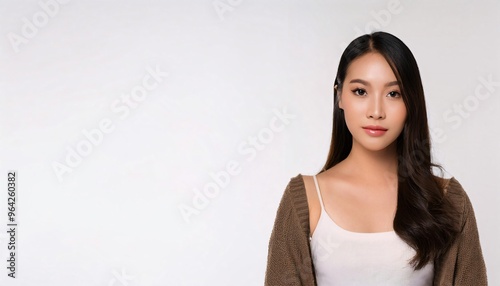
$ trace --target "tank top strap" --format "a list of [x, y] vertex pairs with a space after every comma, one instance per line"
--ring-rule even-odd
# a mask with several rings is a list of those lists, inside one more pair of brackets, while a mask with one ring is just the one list
[[322, 212], [323, 212], [324, 208], [322, 197], [318, 182], [316, 176], [317, 175], [313, 175], [313, 177], [315, 184], [316, 189], [320, 203]]

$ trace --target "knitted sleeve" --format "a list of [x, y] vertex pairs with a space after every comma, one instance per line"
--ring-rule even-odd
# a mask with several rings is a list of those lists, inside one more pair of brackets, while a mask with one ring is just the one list
[[312, 261], [309, 247], [303, 224], [304, 211], [308, 214], [307, 201], [305, 195], [305, 190], [298, 180], [303, 178], [295, 177], [288, 184], [282, 197], [278, 208], [268, 247], [267, 267], [265, 277], [265, 286], [293, 285], [314, 286], [315, 282], [312, 265]]
[[484, 261], [473, 207], [468, 196], [461, 185], [455, 178], [451, 178], [448, 189], [450, 197], [459, 206], [462, 211], [461, 232], [441, 263], [440, 272], [438, 276], [440, 279], [435, 281], [435, 285], [476, 285], [478, 286], [487, 285], [486, 267]]

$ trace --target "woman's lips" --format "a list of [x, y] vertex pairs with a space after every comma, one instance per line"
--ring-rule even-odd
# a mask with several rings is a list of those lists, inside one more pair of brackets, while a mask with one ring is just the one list
[[364, 130], [368, 135], [373, 136], [375, 137], [384, 135], [386, 133], [387, 129], [373, 129], [365, 127], [363, 127]]
[[369, 125], [367, 126], [366, 126], [361, 127], [365, 129], [380, 130], [387, 131], [388, 129], [381, 126], [375, 125]]

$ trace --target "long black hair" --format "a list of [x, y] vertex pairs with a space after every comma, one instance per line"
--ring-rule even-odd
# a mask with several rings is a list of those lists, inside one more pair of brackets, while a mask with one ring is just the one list
[[358, 37], [352, 41], [342, 54], [335, 80], [332, 140], [327, 160], [320, 174], [345, 159], [350, 153], [352, 146], [352, 136], [347, 127], [343, 111], [338, 106], [338, 93], [341, 92], [349, 65], [355, 59], [369, 52], [375, 52], [381, 54], [389, 64], [397, 79], [406, 108], [407, 114], [406, 120], [403, 130], [396, 140], [398, 161], [398, 193], [397, 208], [393, 226], [396, 233], [417, 252], [410, 262], [415, 269], [419, 269], [446, 252], [458, 233], [458, 225], [456, 211], [453, 206], [444, 195], [443, 188], [444, 180], [434, 175], [432, 171], [433, 167], [439, 168], [443, 174], [443, 167], [431, 161], [431, 146], [424, 93], [420, 75], [416, 60], [407, 46], [398, 38], [391, 34], [384, 32], [376, 32]]

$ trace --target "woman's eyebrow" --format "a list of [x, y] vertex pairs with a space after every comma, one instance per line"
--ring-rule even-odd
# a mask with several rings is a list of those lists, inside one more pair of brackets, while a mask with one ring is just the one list
[[370, 86], [370, 83], [364, 80], [360, 79], [353, 79], [348, 83], [360, 83], [365, 85]]
[[[348, 83], [360, 83], [367, 86], [371, 86], [371, 84], [367, 81], [360, 79], [353, 79]], [[384, 86], [388, 87], [389, 86], [399, 85], [399, 82], [397, 81], [393, 81], [386, 83]]]
[[385, 84], [386, 87], [390, 86], [399, 85], [399, 82], [397, 81], [391, 81], [393, 82], [389, 82]]

